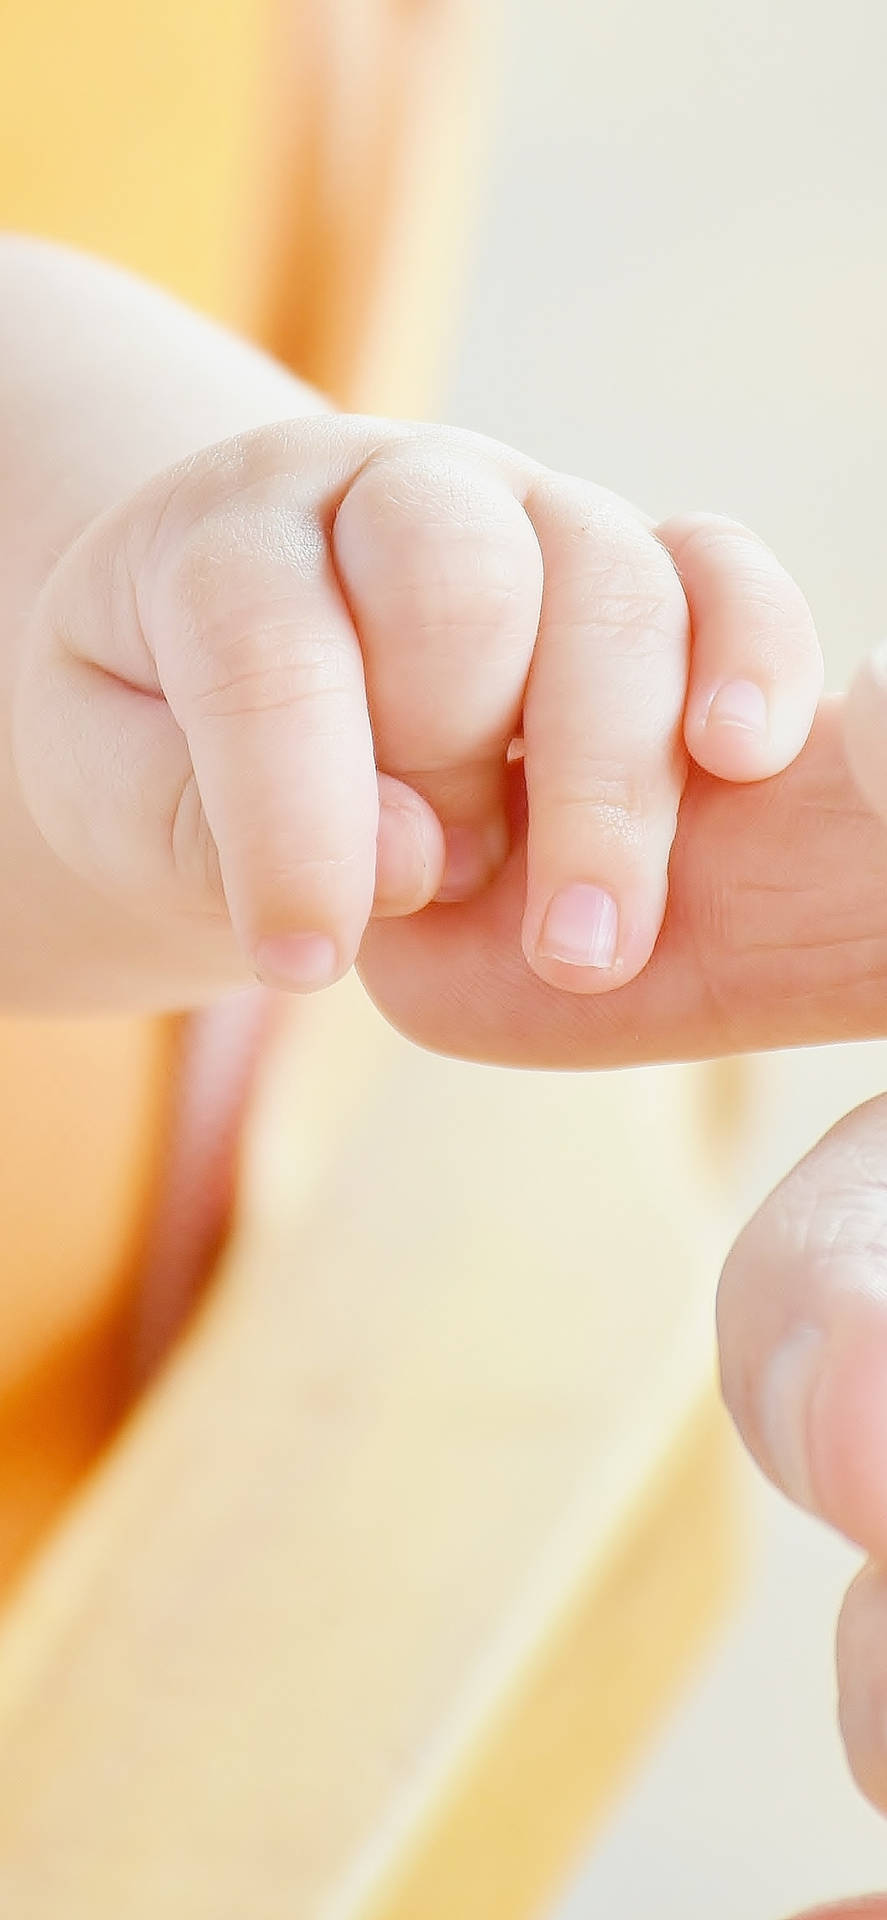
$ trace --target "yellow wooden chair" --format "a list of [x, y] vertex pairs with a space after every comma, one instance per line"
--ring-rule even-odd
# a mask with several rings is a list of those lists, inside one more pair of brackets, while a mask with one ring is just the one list
[[[0, 1320], [0, 1571], [25, 1570], [0, 1617], [0, 1910], [35, 1920], [278, 1920], [516, 1920], [536, 1914], [618, 1789], [717, 1613], [731, 1567], [734, 1515], [711, 1365], [709, 1229], [718, 1221], [718, 1164], [704, 1137], [699, 1075], [517, 1076], [430, 1059], [393, 1037], [351, 980], [285, 1022], [250, 1101], [235, 1223], [198, 1316], [132, 1408], [136, 1332], [159, 1325], [151, 1287], [174, 1276], [184, 1215], [162, 1206], [183, 1165], [214, 1166], [197, 1253], [221, 1237], [235, 1148], [183, 1122], [202, 1044], [216, 1044], [204, 1021], [6, 1022], [0, 1029], [0, 1204], [6, 1249]], [[6, 0], [0, 80], [0, 203], [5, 224], [57, 235], [132, 265], [256, 336], [350, 405], [406, 412], [424, 407], [455, 257], [483, 87], [484, 9], [401, 0], [82, 0]], [[236, 1124], [249, 1076], [249, 1046], [232, 1060], [228, 1107]]]

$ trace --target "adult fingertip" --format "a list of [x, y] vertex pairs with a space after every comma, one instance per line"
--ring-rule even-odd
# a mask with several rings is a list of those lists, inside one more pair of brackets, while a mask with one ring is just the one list
[[[757, 1352], [749, 1349], [749, 1336], [740, 1319], [750, 1311], [752, 1295], [741, 1306], [741, 1263], [754, 1246], [740, 1241], [737, 1266], [726, 1263], [721, 1300], [734, 1288], [733, 1313], [719, 1304], [719, 1332], [724, 1398], [745, 1442], [769, 1478], [794, 1504], [818, 1517], [877, 1557], [887, 1557], [887, 1487], [882, 1466], [887, 1453], [887, 1322], [877, 1297], [865, 1299], [852, 1292], [853, 1263], [845, 1263], [843, 1290], [838, 1262], [829, 1296], [820, 1300], [821, 1316], [817, 1312], [815, 1286], [808, 1289], [808, 1300], [789, 1313], [777, 1335], [762, 1332]], [[769, 1273], [776, 1300], [783, 1282], [772, 1262]]]

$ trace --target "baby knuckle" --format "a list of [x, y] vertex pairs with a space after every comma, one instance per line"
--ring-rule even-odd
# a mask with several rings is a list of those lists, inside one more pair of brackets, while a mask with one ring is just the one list
[[575, 622], [639, 641], [685, 633], [690, 620], [680, 575], [667, 548], [623, 504], [601, 489], [557, 475], [535, 484], [527, 501], [531, 517], [541, 517], [550, 534], [546, 547], [546, 569], [555, 568], [561, 595], [575, 610]]
[[300, 590], [307, 575], [326, 564], [326, 547], [319, 529], [303, 518], [284, 515], [271, 503], [245, 509], [230, 499], [222, 510], [207, 517], [191, 529], [167, 565], [161, 592], [152, 605], [156, 660], [161, 684], [174, 709], [186, 709], [192, 715], [231, 715], [301, 704], [335, 695], [348, 681], [348, 646], [334, 633], [319, 632], [306, 615], [306, 598]]
[[659, 530], [660, 535], [667, 535], [670, 545], [680, 546], [682, 553], [693, 552], [707, 555], [729, 547], [739, 547], [755, 551], [758, 555], [772, 560], [772, 555], [761, 538], [740, 521], [729, 515], [706, 511], [697, 511], [668, 520]]
[[296, 493], [299, 455], [311, 449], [294, 444], [294, 426], [298, 426], [300, 439], [312, 438], [308, 428], [316, 423], [281, 421], [234, 435], [183, 460], [168, 478], [155, 528], [155, 539], [161, 546], [176, 545], [226, 513], [231, 507], [273, 495], [281, 490]]
[[684, 639], [689, 627], [688, 609], [680, 580], [664, 554], [661, 562], [655, 554], [618, 551], [590, 558], [587, 587], [589, 625], [634, 656], [642, 651], [656, 657], [677, 635]]
[[705, 568], [714, 569], [730, 582], [732, 592], [743, 601], [743, 608], [764, 624], [773, 623], [783, 627], [788, 616], [792, 616], [806, 637], [815, 636], [811, 614], [802, 590], [776, 559], [772, 551], [760, 538], [741, 523], [725, 516], [710, 514], [697, 514], [675, 524], [670, 536], [678, 549], [682, 567], [700, 560]]
[[329, 568], [328, 545], [316, 517], [293, 502], [290, 475], [248, 492], [235, 488], [200, 512], [188, 514], [185, 524], [154, 540], [137, 578], [137, 594], [143, 629], [150, 638], [160, 673], [174, 682], [181, 666], [224, 654], [231, 638], [252, 629], [260, 632], [297, 625], [297, 610], [306, 586], [310, 590]]
[[282, 640], [275, 630], [251, 629], [229, 635], [223, 648], [199, 649], [192, 663], [187, 695], [188, 712], [195, 718], [235, 718], [275, 711], [325, 707], [347, 695], [350, 680], [343, 647], [306, 635], [294, 635], [288, 625]]
[[182, 613], [194, 623], [211, 622], [219, 605], [229, 608], [246, 602], [253, 613], [293, 595], [298, 587], [321, 578], [328, 565], [327, 541], [316, 517], [298, 508], [289, 496], [288, 486], [262, 488], [258, 495], [232, 497], [191, 526], [167, 564], [167, 589]]
[[498, 477], [460, 459], [433, 457], [433, 450], [422, 446], [380, 462], [361, 476], [345, 509], [346, 520], [357, 510], [364, 520], [360, 547], [359, 586], [383, 597], [389, 611], [405, 621], [413, 637], [444, 629], [498, 625], [530, 599], [541, 599], [542, 560], [535, 533], [518, 500]]

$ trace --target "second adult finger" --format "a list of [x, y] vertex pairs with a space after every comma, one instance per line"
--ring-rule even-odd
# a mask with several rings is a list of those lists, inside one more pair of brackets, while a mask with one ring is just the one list
[[877, 1558], [887, 1557], [887, 1099], [881, 1096], [843, 1119], [778, 1187], [739, 1238], [725, 1266], [718, 1298], [718, 1327], [724, 1394], [744, 1440], [769, 1476], [795, 1503], [814, 1511]]

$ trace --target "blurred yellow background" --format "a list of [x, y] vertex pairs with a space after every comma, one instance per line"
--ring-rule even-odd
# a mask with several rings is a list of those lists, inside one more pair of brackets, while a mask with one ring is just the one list
[[[887, 142], [880, 96], [887, 27], [875, 0], [848, 0], [837, 24], [822, 0], [731, 6], [717, 0], [599, 6], [584, 0], [504, 0], [495, 80], [473, 35], [482, 9], [462, 8], [458, 39], [431, 39], [406, 88], [398, 61], [405, 21], [436, 20], [437, 10], [332, 0], [314, 10], [320, 55], [327, 35], [346, 54], [341, 66], [320, 62], [333, 131], [320, 136], [316, 90], [246, 0], [218, 4], [211, 36], [175, 9], [92, 6], [70, 40], [83, 74], [135, 64], [142, 92], [168, 104], [131, 137], [122, 93], [105, 92], [103, 137], [86, 138], [75, 72], [58, 51], [58, 4], [3, 10], [7, 74], [17, 47], [45, 46], [42, 108], [58, 142], [50, 181], [42, 120], [14, 86], [0, 132], [0, 173], [16, 203], [16, 224], [37, 225], [132, 261], [270, 341], [335, 390], [375, 406], [422, 407], [429, 370], [449, 327], [449, 364], [433, 410], [606, 482], [658, 513], [701, 504], [739, 514], [767, 536], [809, 592], [836, 680], [881, 627], [880, 452], [887, 410], [881, 365], [887, 308]], [[558, 1918], [656, 1911], [661, 1920], [749, 1920], [885, 1877], [883, 1829], [850, 1789], [833, 1728], [830, 1625], [851, 1556], [760, 1492], [763, 1552], [746, 1607], [662, 1741]], [[884, 1048], [757, 1063], [747, 1077], [727, 1195], [716, 1208], [698, 1126], [711, 1107], [709, 1069], [507, 1091], [507, 1082], [426, 1063], [394, 1066], [427, 1099], [452, 1100], [449, 1140], [458, 1141], [460, 1100], [494, 1133], [497, 1098], [530, 1158], [541, 1133], [568, 1127], [548, 1175], [566, 1207], [555, 1272], [565, 1305], [583, 1301], [582, 1195], [602, 1139], [615, 1156], [643, 1125], [660, 1160], [645, 1187], [624, 1280], [602, 1325], [622, 1367], [660, 1275], [644, 1271], [645, 1242], [698, 1171], [699, 1213], [685, 1222], [697, 1265], [686, 1292], [703, 1331], [677, 1347], [693, 1356], [691, 1401], [705, 1379], [709, 1299], [732, 1229], [767, 1185], [842, 1107], [887, 1080]], [[188, 1439], [211, 1431], [211, 1398], [192, 1426], [174, 1424], [189, 1392], [188, 1356], [159, 1412], [161, 1477], [148, 1417], [34, 1589], [38, 1633], [51, 1625], [50, 1714], [20, 1715], [25, 1753], [45, 1780], [63, 1673], [72, 1705], [57, 1751], [68, 1759], [111, 1645], [120, 1664], [102, 1706], [113, 1718], [146, 1681], [129, 1655], [132, 1617], [156, 1660], [178, 1660], [182, 1637], [161, 1580], [147, 1603], [134, 1564], [158, 1571], [152, 1539], [135, 1522], [141, 1511], [181, 1547], [206, 1489], [198, 1482], [176, 1518]], [[457, 1331], [473, 1310], [479, 1349], [500, 1362], [494, 1385], [544, 1396], [529, 1282], [544, 1276], [544, 1202], [525, 1242], [527, 1324], [511, 1345], [495, 1338], [496, 1289], [461, 1295]], [[49, 1805], [84, 1889], [106, 1866], [65, 1789]], [[40, 1668], [23, 1608], [0, 1663], [0, 1709]], [[93, 1622], [80, 1667], [57, 1628], [54, 1574], [74, 1568], [75, 1614]], [[354, 1261], [329, 1198], [316, 1259], [320, 1276]], [[605, 1286], [627, 1254], [615, 1191], [595, 1274]], [[504, 1249], [467, 1192], [465, 1234], [491, 1274]], [[127, 200], [101, 158], [125, 147], [139, 240], [128, 253]], [[112, 1546], [132, 1554], [127, 1615], [113, 1555], [101, 1574], [105, 1500]], [[114, 1777], [147, 1855], [151, 1806]], [[657, 1303], [680, 1319], [681, 1233], [666, 1254], [672, 1292]], [[562, 1458], [587, 1435], [581, 1368]], [[197, 1684], [189, 1668], [169, 1693], [170, 1724]], [[261, 153], [249, 141], [256, 100], [271, 100]], [[369, 88], [378, 125], [355, 139], [355, 112]], [[218, 1820], [193, 1847], [197, 1875], [223, 1830]], [[226, 1567], [221, 1587], [237, 1617], [242, 1566]], [[216, 1677], [203, 1645], [188, 1648], [212, 1700]], [[150, 21], [164, 23], [178, 66], [164, 65]], [[306, 178], [339, 183], [328, 199], [294, 192]], [[261, 1765], [244, 1746], [240, 1803]], [[191, 159], [195, 114], [205, 127], [204, 168]], [[653, 1381], [648, 1332], [633, 1391]], [[39, 1799], [25, 1877], [41, 1858]], [[419, 1328], [415, 1348], [433, 1373], [434, 1342]], [[598, 1406], [619, 1399], [602, 1363]], [[465, 290], [457, 311], [450, 291], [461, 254]], [[15, 1741], [2, 1752], [15, 1779], [24, 1778]], [[522, 1553], [526, 1515], [509, 1481]], [[159, 1806], [173, 1776], [153, 1763]], [[236, 1379], [237, 1345], [229, 1326], [227, 1380]], [[393, 129], [399, 139], [396, 175], [386, 161]], [[256, 1355], [269, 1344], [254, 1306]], [[249, 1711], [257, 1689], [237, 1664]], [[239, 1498], [253, 1510], [248, 1461]], [[355, 1670], [374, 1680], [371, 1648]], [[426, 1264], [447, 1284], [445, 1255]], [[552, 1380], [565, 1377], [552, 1337]], [[489, 1544], [479, 1520], [474, 1562]]]

